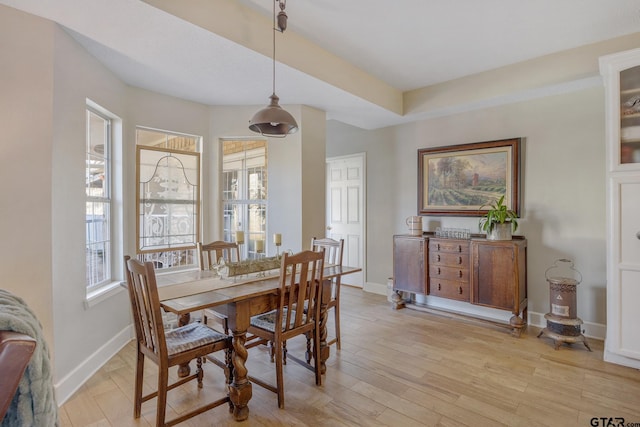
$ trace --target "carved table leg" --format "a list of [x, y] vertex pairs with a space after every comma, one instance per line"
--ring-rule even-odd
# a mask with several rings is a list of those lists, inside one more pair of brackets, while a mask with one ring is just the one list
[[249, 415], [248, 403], [252, 396], [252, 385], [248, 378], [248, 371], [246, 367], [246, 363], [248, 356], [248, 351], [245, 346], [247, 330], [250, 318], [249, 301], [245, 301], [228, 305], [228, 311], [229, 327], [233, 334], [233, 349], [232, 353], [233, 371], [233, 380], [229, 387], [229, 396], [233, 406], [233, 416], [236, 421], [242, 421], [247, 419]]
[[330, 348], [327, 344], [327, 335], [328, 337], [327, 326], [328, 315], [327, 313], [326, 304], [322, 303], [321, 305], [320, 320], [320, 354], [321, 374], [326, 374], [326, 362], [330, 355]]
[[331, 280], [325, 280], [323, 284], [321, 297], [320, 316], [320, 358], [319, 358], [321, 369], [321, 374], [326, 374], [326, 362], [330, 355], [330, 348], [327, 342], [327, 335], [328, 337], [327, 326], [328, 316], [327, 303], [331, 298], [331, 286], [332, 288]]
[[233, 407], [233, 416], [236, 421], [242, 421], [247, 419], [249, 414], [249, 409], [247, 405], [252, 396], [252, 386], [247, 377], [246, 361], [249, 353], [245, 347], [246, 337], [246, 331], [233, 331], [233, 355], [232, 357], [234, 370], [233, 381], [229, 387], [229, 394]]
[[[178, 373], [178, 377], [182, 378], [186, 377], [190, 375], [190, 368], [189, 363], [187, 363], [179, 365], [177, 375]], [[190, 313], [187, 313], [180, 316], [179, 317], [178, 322], [178, 326], [182, 326], [187, 325], [190, 321]]]

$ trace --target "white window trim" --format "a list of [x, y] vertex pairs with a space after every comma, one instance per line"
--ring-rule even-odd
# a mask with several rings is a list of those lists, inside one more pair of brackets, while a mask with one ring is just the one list
[[87, 98], [86, 107], [90, 108], [111, 119], [111, 221], [111, 281], [99, 286], [88, 288], [84, 280], [86, 295], [84, 303], [87, 309], [125, 290], [121, 285], [124, 281], [123, 247], [124, 243], [124, 184], [123, 179], [124, 175], [123, 158], [123, 128], [122, 119], [116, 115], [95, 102]]

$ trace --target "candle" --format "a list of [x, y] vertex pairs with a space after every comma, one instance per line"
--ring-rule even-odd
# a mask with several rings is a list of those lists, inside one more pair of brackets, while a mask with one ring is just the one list
[[240, 244], [244, 243], [244, 232], [242, 231], [236, 231], [235, 234], [236, 243]]
[[273, 236], [273, 241], [276, 246], [277, 246], [281, 245], [282, 241], [282, 235], [279, 233], [275, 233]]
[[255, 245], [256, 249], [257, 250], [255, 251], [260, 253], [264, 251], [264, 240], [256, 240]]

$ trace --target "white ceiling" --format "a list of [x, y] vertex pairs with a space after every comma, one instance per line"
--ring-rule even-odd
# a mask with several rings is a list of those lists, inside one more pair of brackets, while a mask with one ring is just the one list
[[[286, 7], [290, 25], [282, 38], [293, 32], [345, 60], [395, 88], [404, 91], [423, 87], [568, 49], [640, 31], [640, 0], [401, 0], [351, 0], [328, 2], [316, 0], [288, 0]], [[211, 105], [266, 105], [271, 91], [271, 58], [164, 12], [140, 0], [0, 0], [4, 4], [57, 22], [127, 84]], [[283, 64], [277, 64], [277, 91], [282, 104], [304, 104], [327, 111], [327, 117], [365, 128], [374, 128], [412, 120], [389, 111], [348, 92]], [[271, 19], [273, 0], [235, 0], [240, 4]], [[213, 4], [230, 0], [210, 0]], [[199, 1], [186, 2], [194, 7]]]

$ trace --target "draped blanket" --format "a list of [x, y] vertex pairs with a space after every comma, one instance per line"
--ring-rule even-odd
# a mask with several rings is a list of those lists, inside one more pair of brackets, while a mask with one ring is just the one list
[[57, 407], [54, 394], [53, 383], [53, 378], [47, 343], [44, 339], [41, 325], [32, 311], [22, 299], [0, 288], [0, 330], [8, 330], [28, 335], [36, 340], [36, 347], [32, 357], [20, 382], [17, 391], [5, 416], [0, 425], [2, 427], [47, 427], [59, 425]]

